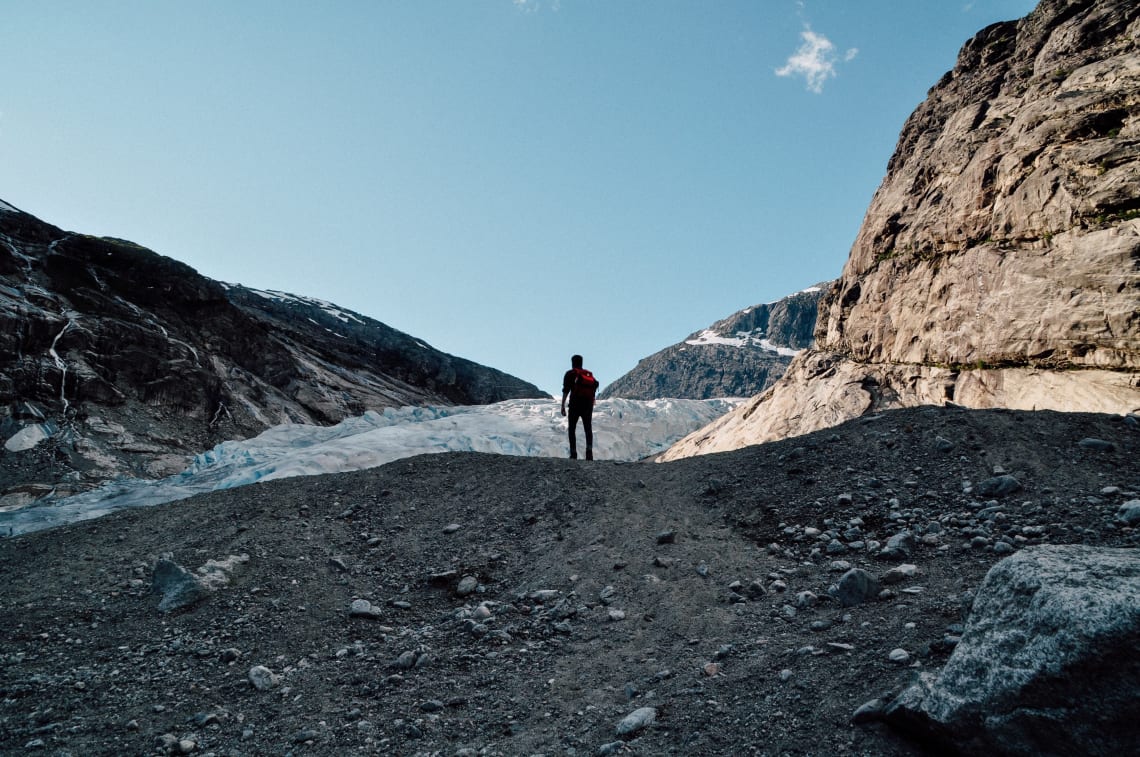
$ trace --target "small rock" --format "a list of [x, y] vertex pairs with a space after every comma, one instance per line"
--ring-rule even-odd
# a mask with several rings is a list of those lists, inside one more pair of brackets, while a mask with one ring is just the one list
[[666, 530], [657, 534], [656, 539], [656, 543], [660, 545], [676, 543], [676, 532], [672, 530]]
[[551, 589], [545, 589], [543, 590], [538, 590], [530, 593], [529, 598], [534, 601], [541, 603], [546, 603], [557, 599], [560, 591]]
[[781, 681], [786, 683], [788, 681], [792, 678], [794, 674], [792, 670], [786, 668], [779, 671], [779, 677]]
[[1078, 441], [1078, 446], [1082, 448], [1097, 451], [1101, 451], [1110, 452], [1115, 450], [1115, 445], [1111, 442], [1095, 438], [1085, 438]]
[[836, 596], [844, 607], [857, 605], [878, 595], [880, 590], [879, 582], [868, 572], [859, 568], [853, 568], [842, 576], [837, 584]]
[[796, 596], [795, 606], [800, 609], [813, 607], [818, 601], [818, 596], [810, 591], [801, 591]]
[[889, 585], [899, 583], [917, 574], [917, 566], [912, 564], [903, 564], [890, 569], [880, 577], [881, 583]]
[[258, 665], [252, 667], [248, 673], [248, 678], [253, 686], [260, 691], [265, 691], [273, 688], [279, 685], [280, 681], [280, 677], [264, 666]]
[[459, 523], [450, 523], [443, 528], [442, 531], [443, 534], [452, 534], [458, 532], [462, 527]]
[[900, 648], [896, 648], [889, 653], [889, 660], [898, 664], [907, 664], [910, 660], [910, 654], [904, 649]]
[[616, 727], [616, 735], [620, 737], [626, 736], [637, 732], [651, 724], [656, 720], [657, 714], [657, 709], [650, 707], [644, 707], [636, 710], [625, 717]]
[[983, 497], [1001, 497], [1019, 491], [1022, 487], [1021, 483], [1015, 478], [1009, 475], [1001, 475], [982, 481], [973, 487], [973, 492], [977, 495]]
[[766, 591], [762, 582], [758, 580], [754, 580], [746, 587], [745, 591], [748, 597], [755, 600], [766, 595]]
[[1140, 499], [1127, 501], [1119, 507], [1115, 515], [1116, 522], [1128, 526], [1135, 526], [1140, 524]]
[[900, 559], [909, 557], [915, 545], [915, 536], [909, 531], [904, 531], [890, 537], [885, 545], [879, 553], [879, 557], [893, 559]]
[[478, 587], [478, 580], [476, 577], [468, 575], [461, 578], [456, 588], [456, 594], [461, 597], [463, 596], [467, 596], [475, 592]]
[[852, 717], [851, 722], [856, 725], [869, 723], [879, 721], [883, 719], [883, 713], [887, 703], [882, 698], [876, 698], [865, 703], [856, 710]]
[[377, 619], [381, 617], [381, 612], [379, 608], [372, 605], [368, 600], [362, 599], [356, 599], [351, 603], [349, 613], [351, 617], [357, 617], [371, 619]]

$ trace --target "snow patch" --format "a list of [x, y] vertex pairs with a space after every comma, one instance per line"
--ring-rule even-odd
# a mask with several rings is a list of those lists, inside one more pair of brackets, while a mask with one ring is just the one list
[[703, 345], [722, 345], [732, 347], [755, 347], [787, 357], [793, 357], [802, 351], [778, 345], [763, 337], [763, 331], [749, 332], [739, 332], [733, 337], [724, 336], [711, 329], [705, 329], [694, 339], [686, 340], [685, 344], [698, 346]]
[[366, 326], [366, 322], [350, 311], [346, 311], [332, 303], [315, 298], [294, 295], [276, 290], [265, 290], [249, 289], [250, 292], [265, 299], [280, 302], [291, 302], [321, 309], [332, 317], [345, 323], [352, 321]]
[[15, 213], [21, 212], [15, 208], [4, 201], [0, 200], [0, 211]]

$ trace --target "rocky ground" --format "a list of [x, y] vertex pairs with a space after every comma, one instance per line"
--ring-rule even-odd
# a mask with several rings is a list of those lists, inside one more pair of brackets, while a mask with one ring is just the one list
[[[920, 749], [878, 724], [852, 725], [852, 716], [862, 703], [901, 690], [917, 671], [943, 666], [962, 630], [973, 589], [1002, 555], [1043, 542], [1137, 547], [1140, 533], [1116, 519], [1121, 506], [1140, 497], [1140, 422], [1134, 417], [917, 408], [856, 420], [835, 429], [730, 453], [658, 465], [448, 454], [415, 458], [357, 473], [271, 482], [0, 541], [0, 753], [70, 755], [275, 755], [918, 754]], [[833, 589], [851, 566], [864, 569], [880, 580], [881, 593], [845, 607]], [[177, 594], [180, 566], [199, 573], [195, 595]]]

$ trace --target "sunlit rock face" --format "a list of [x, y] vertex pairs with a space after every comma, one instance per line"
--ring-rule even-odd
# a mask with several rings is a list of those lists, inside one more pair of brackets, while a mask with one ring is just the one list
[[822, 299], [814, 349], [799, 355], [777, 386], [718, 422], [732, 434], [717, 442], [717, 429], [705, 429], [669, 453], [680, 456], [799, 434], [886, 407], [952, 402], [972, 407], [1008, 407], [1124, 413], [1140, 409], [1140, 44], [1140, 6], [1127, 0], [1044, 1], [1027, 18], [988, 26], [962, 48], [955, 68], [941, 79], [906, 123], [882, 184], [873, 199], [840, 278]]

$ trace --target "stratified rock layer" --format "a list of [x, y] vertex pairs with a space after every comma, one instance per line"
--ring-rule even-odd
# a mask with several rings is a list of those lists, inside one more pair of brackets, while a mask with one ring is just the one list
[[951, 402], [971, 407], [1006, 407], [1125, 413], [1140, 409], [1140, 45], [1140, 5], [1126, 0], [1043, 1], [1026, 19], [989, 26], [963, 47], [955, 68], [944, 76], [905, 124], [884, 180], [873, 199], [842, 275], [821, 302], [815, 349], [799, 355], [774, 389], [671, 450], [670, 457], [727, 449], [822, 428], [866, 412], [900, 406]]

